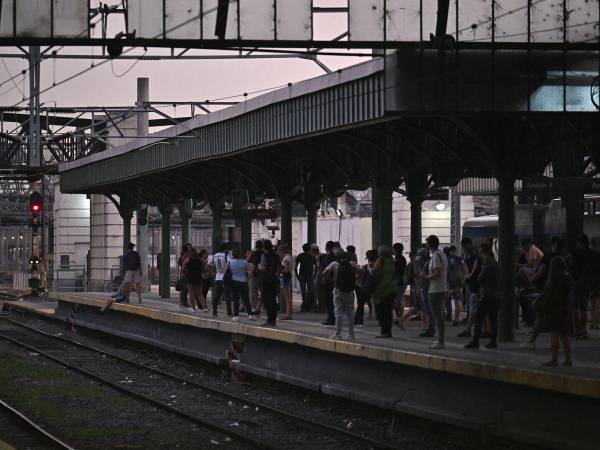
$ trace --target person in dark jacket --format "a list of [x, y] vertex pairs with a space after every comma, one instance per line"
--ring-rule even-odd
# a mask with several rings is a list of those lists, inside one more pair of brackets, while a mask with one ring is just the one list
[[204, 263], [200, 255], [192, 248], [190, 251], [190, 256], [184, 264], [183, 269], [185, 276], [185, 281], [187, 285], [188, 297], [189, 302], [194, 312], [201, 311], [207, 312], [206, 303], [202, 288], [203, 279], [202, 276]]
[[548, 281], [545, 288], [540, 308], [540, 312], [545, 319], [546, 327], [550, 333], [551, 341], [551, 360], [542, 365], [554, 367], [558, 365], [559, 342], [561, 340], [565, 354], [564, 366], [572, 366], [570, 340], [568, 335], [569, 327], [569, 297], [573, 284], [571, 278], [567, 272], [567, 262], [562, 256], [556, 256], [551, 260], [551, 264]]
[[475, 349], [479, 348], [479, 342], [483, 323], [488, 316], [490, 320], [491, 330], [490, 342], [485, 346], [488, 348], [497, 348], [498, 313], [500, 304], [500, 290], [501, 276], [500, 267], [495, 258], [491, 249], [488, 245], [481, 245], [480, 250], [480, 256], [481, 270], [477, 280], [480, 299], [476, 314], [476, 319], [474, 335], [472, 341], [464, 347], [468, 349]]

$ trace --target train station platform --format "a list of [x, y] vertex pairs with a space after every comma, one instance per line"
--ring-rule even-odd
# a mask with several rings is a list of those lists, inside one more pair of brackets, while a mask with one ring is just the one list
[[260, 319], [252, 322], [242, 315], [237, 323], [226, 315], [224, 305], [217, 319], [209, 313], [195, 313], [179, 307], [176, 299], [165, 300], [148, 293], [140, 305], [132, 298], [132, 304], [114, 304], [106, 314], [96, 312], [109, 295], [101, 293], [52, 293], [48, 302], [30, 301], [7, 302], [8, 307], [55, 317], [83, 326], [148, 343], [219, 364], [229, 363], [234, 370], [276, 379], [307, 388], [431, 419], [478, 429], [550, 447], [589, 448], [590, 441], [574, 446], [573, 437], [595, 436], [595, 420], [600, 402], [600, 334], [592, 334], [589, 340], [573, 342], [574, 367], [551, 368], [541, 366], [549, 357], [548, 336], [539, 336], [536, 350], [521, 349], [520, 344], [528, 339], [527, 331], [517, 331], [517, 343], [501, 343], [498, 350], [467, 350], [462, 347], [469, 341], [455, 336], [462, 328], [446, 326], [447, 348], [443, 350], [429, 350], [432, 339], [418, 337], [418, 322], [407, 322], [406, 330], [395, 327], [393, 339], [375, 339], [378, 329], [375, 319], [366, 319], [365, 326], [357, 328], [355, 341], [328, 339], [334, 328], [321, 325], [323, 314], [296, 313], [293, 320], [279, 322], [277, 328], [262, 328]]

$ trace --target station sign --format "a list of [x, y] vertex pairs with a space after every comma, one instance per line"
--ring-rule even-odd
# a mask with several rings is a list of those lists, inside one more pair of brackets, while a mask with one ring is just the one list
[[274, 209], [269, 209], [264, 208], [260, 209], [224, 209], [222, 212], [222, 216], [224, 219], [233, 218], [239, 218], [249, 214], [253, 220], [276, 220], [278, 217], [278, 210]]
[[555, 178], [540, 177], [538, 178], [523, 179], [522, 189], [524, 192], [537, 193], [559, 193], [570, 187], [575, 187], [584, 190], [585, 193], [600, 193], [600, 179], [598, 178], [581, 177]]

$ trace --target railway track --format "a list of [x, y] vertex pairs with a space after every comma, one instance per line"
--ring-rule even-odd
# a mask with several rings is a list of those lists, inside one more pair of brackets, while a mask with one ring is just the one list
[[[5, 317], [0, 318], [20, 328], [7, 337], [5, 330], [0, 337], [35, 352], [69, 368], [143, 400], [167, 409], [171, 412], [195, 420], [200, 417], [212, 417], [208, 424], [202, 418], [200, 424], [231, 435], [235, 439], [247, 439], [252, 446], [260, 448], [281, 448], [292, 444], [294, 449], [311, 448], [377, 449], [394, 448], [388, 444], [350, 431], [320, 422], [235, 394], [174, 374], [162, 369], [134, 361], [129, 357], [49, 333]], [[119, 380], [105, 375], [114, 373], [114, 363], [129, 365], [127, 378], [123, 380], [123, 371], [119, 370]], [[88, 355], [73, 355], [73, 347]], [[276, 427], [264, 427], [268, 423], [276, 423]], [[48, 345], [48, 341], [54, 341], [57, 345]], [[19, 333], [21, 329], [30, 334]]]
[[14, 407], [0, 400], [0, 448], [7, 446], [17, 449], [42, 450], [74, 450], [74, 448], [54, 436]]

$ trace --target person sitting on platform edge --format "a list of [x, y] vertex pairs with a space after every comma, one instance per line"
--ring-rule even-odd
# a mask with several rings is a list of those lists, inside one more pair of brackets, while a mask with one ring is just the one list
[[334, 298], [336, 333], [329, 338], [332, 339], [342, 339], [342, 328], [344, 314], [348, 322], [348, 339], [355, 339], [353, 318], [354, 294], [356, 286], [356, 263], [350, 259], [349, 255], [343, 251], [339, 246], [332, 251], [335, 258], [325, 269], [322, 274], [322, 280], [331, 279], [335, 287], [333, 292]]

